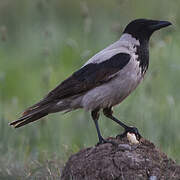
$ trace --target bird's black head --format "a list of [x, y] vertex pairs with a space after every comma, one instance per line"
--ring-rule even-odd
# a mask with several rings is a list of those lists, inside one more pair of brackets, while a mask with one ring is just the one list
[[149, 40], [149, 39], [153, 32], [155, 32], [155, 31], [165, 27], [171, 25], [171, 23], [167, 21], [150, 20], [146, 19], [138, 19], [131, 21], [126, 27], [123, 33], [127, 33], [130, 34], [137, 39], [141, 41], [144, 40]]

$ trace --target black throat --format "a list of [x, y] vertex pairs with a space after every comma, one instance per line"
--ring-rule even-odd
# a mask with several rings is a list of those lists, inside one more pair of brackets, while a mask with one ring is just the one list
[[137, 61], [140, 61], [139, 67], [141, 68], [141, 73], [143, 74], [147, 71], [149, 64], [149, 40], [148, 40], [142, 39], [144, 40], [140, 40], [140, 46], [137, 46], [137, 50], [136, 55], [138, 55], [138, 57]]

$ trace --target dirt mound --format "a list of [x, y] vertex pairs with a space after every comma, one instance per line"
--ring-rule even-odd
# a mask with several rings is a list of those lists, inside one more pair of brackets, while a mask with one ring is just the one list
[[147, 140], [141, 139], [140, 144], [136, 145], [130, 144], [127, 138], [121, 139], [110, 138], [107, 140], [111, 140], [117, 143], [117, 147], [111, 144], [104, 144], [97, 146], [84, 149], [75, 154], [70, 157], [63, 170], [61, 178], [63, 180], [120, 180], [126, 179], [139, 180], [143, 179], [155, 180], [180, 179], [180, 166], [176, 164], [173, 160], [169, 159], [166, 155], [157, 148], [156, 148], [154, 144]]

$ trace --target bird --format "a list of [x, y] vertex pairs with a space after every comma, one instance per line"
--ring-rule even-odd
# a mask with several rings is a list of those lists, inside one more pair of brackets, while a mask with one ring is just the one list
[[125, 136], [128, 132], [136, 134], [137, 139], [141, 139], [141, 135], [136, 127], [126, 125], [126, 124], [114, 117], [112, 108], [120, 103], [132, 92], [133, 92], [143, 79], [147, 71], [149, 64], [149, 41], [152, 34], [159, 29], [172, 25], [170, 21], [166, 21], [147, 19], [136, 19], [128, 23], [121, 35], [120, 39], [99, 52], [87, 61], [80, 69], [76, 71], [52, 90], [42, 99], [31, 107], [27, 108], [19, 119], [10, 123], [11, 126], [18, 128], [38, 120], [49, 114], [59, 112], [69, 112], [81, 108], [90, 112], [96, 128], [98, 139], [98, 144], [108, 143], [109, 141], [102, 136], [98, 122], [101, 110], [107, 119], [108, 118], [119, 124], [120, 126], [124, 128], [124, 132], [120, 136]]

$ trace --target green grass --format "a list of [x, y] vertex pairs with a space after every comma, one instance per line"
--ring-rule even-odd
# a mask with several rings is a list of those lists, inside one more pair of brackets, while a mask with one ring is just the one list
[[[36, 123], [32, 124], [20, 129], [14, 129], [8, 126], [8, 123], [18, 118], [23, 110], [39, 100], [50, 90], [67, 77], [74, 71], [81, 67], [86, 60], [94, 54], [119, 38], [123, 26], [130, 20], [137, 17], [147, 17], [151, 18], [172, 20], [176, 25], [158, 32], [152, 37], [150, 49], [150, 67], [143, 83], [120, 105], [115, 108], [115, 115], [121, 120], [130, 125], [138, 127], [143, 136], [152, 141], [172, 158], [180, 162], [180, 135], [179, 131], [180, 123], [179, 119], [180, 115], [180, 95], [179, 97], [180, 83], [180, 58], [179, 12], [177, 8], [179, 1], [174, 1], [170, 6], [167, 1], [163, 1], [163, 8], [159, 11], [152, 13], [152, 9], [157, 6], [156, 1], [148, 2], [149, 9], [145, 12], [141, 7], [146, 5], [147, 1], [141, 1], [134, 5], [131, 1], [111, 2], [104, 1], [103, 7], [99, 4], [92, 1], [87, 1], [87, 5], [89, 9], [87, 16], [82, 16], [82, 12], [81, 5], [77, 3], [75, 7], [71, 6], [72, 12], [66, 12], [64, 8], [71, 8], [65, 3], [58, 7], [58, 1], [55, 1], [48, 7], [48, 1], [42, 1], [42, 9], [34, 9], [35, 4], [31, 3], [23, 3], [25, 10], [19, 13], [20, 6], [15, 6], [11, 14], [8, 16], [9, 20], [1, 20], [0, 27], [5, 24], [7, 28], [7, 33], [5, 30], [6, 40], [4, 41], [0, 32], [1, 37], [0, 44], [0, 176], [6, 179], [10, 178], [12, 174], [18, 178], [23, 176], [33, 178], [45, 169], [46, 173], [54, 171], [58, 174], [64, 163], [70, 155], [82, 148], [94, 145], [97, 141], [97, 137], [94, 125], [88, 112], [80, 110], [66, 114], [59, 113], [51, 115]], [[122, 129], [111, 121], [102, 116], [100, 117], [100, 127], [102, 132], [105, 137], [112, 136], [122, 132]], [[11, 12], [11, 6], [8, 6], [7, 11]], [[130, 8], [127, 13], [124, 8]], [[117, 25], [118, 31], [113, 30]], [[11, 23], [16, 21], [16, 25]], [[48, 163], [52, 161], [55, 164]], [[23, 18], [20, 13], [25, 16]], [[15, 15], [13, 18], [13, 11]]]

